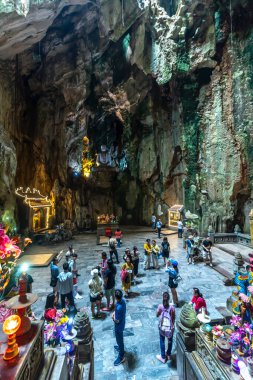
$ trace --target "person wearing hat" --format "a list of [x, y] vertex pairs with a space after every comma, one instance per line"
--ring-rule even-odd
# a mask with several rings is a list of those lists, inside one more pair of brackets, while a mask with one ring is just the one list
[[173, 301], [174, 305], [178, 308], [179, 304], [177, 292], [176, 288], [178, 287], [178, 284], [176, 280], [179, 275], [178, 264], [179, 263], [175, 260], [170, 259], [167, 263], [166, 272], [168, 272], [169, 276], [169, 278], [168, 285], [171, 290]]
[[187, 252], [187, 257], [186, 255], [188, 262], [188, 264], [194, 264], [193, 260], [192, 259], [192, 255], [193, 257], [192, 253], [194, 242], [193, 237], [191, 234], [185, 241]]
[[95, 317], [95, 306], [97, 306], [97, 318], [101, 318], [100, 310], [101, 308], [101, 301], [103, 294], [102, 288], [103, 284], [101, 277], [99, 277], [97, 269], [93, 269], [91, 272], [91, 278], [88, 283], [89, 288], [90, 292], [90, 299], [91, 305], [92, 319], [96, 318]]

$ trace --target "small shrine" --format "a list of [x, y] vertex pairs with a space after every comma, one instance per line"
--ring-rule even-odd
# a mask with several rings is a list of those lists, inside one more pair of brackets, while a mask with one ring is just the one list
[[108, 241], [108, 238], [112, 237], [119, 226], [118, 222], [118, 218], [113, 214], [102, 214], [97, 216], [97, 244], [102, 244]]
[[23, 187], [20, 187], [15, 190], [16, 196], [23, 198], [23, 203], [29, 207], [29, 229], [35, 232], [37, 232], [41, 230], [50, 228], [53, 220], [54, 214], [54, 205], [52, 201], [49, 197], [41, 194], [39, 190], [34, 188], [30, 189], [28, 186], [25, 190]]
[[185, 206], [176, 204], [168, 209], [168, 227], [174, 229], [178, 228], [177, 227], [177, 223], [181, 218], [182, 213], [184, 209], [184, 207]]

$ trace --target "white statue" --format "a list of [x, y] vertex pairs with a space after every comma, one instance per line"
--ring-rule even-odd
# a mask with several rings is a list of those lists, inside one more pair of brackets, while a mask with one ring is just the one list
[[97, 159], [97, 165], [107, 166], [111, 166], [111, 157], [107, 149], [106, 145], [101, 145], [101, 152], [98, 154]]

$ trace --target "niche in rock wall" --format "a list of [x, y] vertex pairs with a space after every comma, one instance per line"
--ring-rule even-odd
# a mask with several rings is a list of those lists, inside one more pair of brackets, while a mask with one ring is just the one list
[[122, 138], [123, 132], [124, 127], [120, 120], [114, 115], [102, 115], [101, 117], [95, 118], [94, 122], [89, 126], [88, 131], [88, 135], [90, 142], [91, 149], [94, 155], [99, 155], [105, 148], [110, 157], [110, 163], [108, 166], [120, 166], [120, 161], [123, 157], [124, 153], [122, 142]]
[[212, 70], [214, 69], [206, 67], [205, 68], [201, 68], [195, 71], [195, 74], [197, 81], [200, 85], [200, 86], [207, 85], [211, 80]]
[[178, 7], [179, 0], [160, 0], [160, 6], [164, 8], [166, 12], [169, 16], [172, 16], [177, 13], [176, 12]]

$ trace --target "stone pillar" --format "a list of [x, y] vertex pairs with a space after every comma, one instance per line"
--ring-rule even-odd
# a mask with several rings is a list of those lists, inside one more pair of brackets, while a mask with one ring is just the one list
[[253, 209], [251, 209], [249, 216], [250, 228], [251, 244], [252, 246], [253, 244]]

